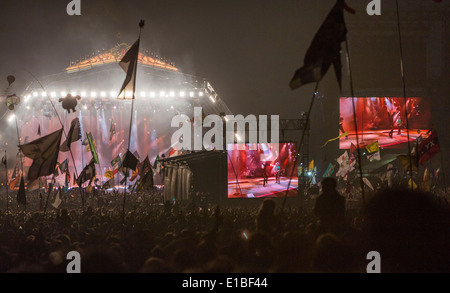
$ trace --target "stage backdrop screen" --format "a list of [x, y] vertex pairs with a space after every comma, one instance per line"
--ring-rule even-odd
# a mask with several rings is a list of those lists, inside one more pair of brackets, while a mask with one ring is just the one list
[[[408, 118], [410, 142], [414, 140], [421, 135], [425, 138], [428, 137], [427, 131], [432, 127], [431, 122], [431, 111], [429, 101], [426, 99], [418, 97], [412, 97], [407, 99], [406, 110], [405, 107], [405, 99], [402, 97], [353, 97], [355, 108], [359, 141], [361, 146], [368, 145], [378, 140], [380, 148], [402, 148], [407, 147], [407, 127], [406, 118]], [[348, 137], [343, 136], [339, 139], [340, 143], [340, 149], [351, 149], [351, 142], [356, 146], [356, 136], [352, 98], [346, 97], [340, 97], [340, 104], [339, 136], [348, 131]]]
[[297, 160], [297, 147], [295, 143], [279, 143], [275, 144], [269, 143], [261, 144], [240, 144], [228, 145], [228, 198], [245, 198], [284, 197], [289, 187], [288, 197], [293, 197], [298, 196], [298, 183]]

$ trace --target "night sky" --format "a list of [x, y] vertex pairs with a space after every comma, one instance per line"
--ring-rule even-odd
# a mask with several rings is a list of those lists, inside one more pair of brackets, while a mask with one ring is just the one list
[[[138, 23], [141, 18], [146, 21], [141, 40], [141, 47], [157, 52], [173, 61], [183, 72], [205, 78], [209, 81], [234, 114], [278, 114], [282, 118], [298, 118], [300, 112], [307, 110], [314, 86], [310, 84], [294, 91], [289, 88], [289, 82], [296, 70], [302, 66], [305, 53], [322, 22], [334, 4], [335, 0], [286, 0], [280, 1], [258, 0], [184, 0], [139, 1], [135, 0], [81, 0], [81, 16], [68, 16], [65, 9], [70, 0], [3, 0], [0, 15], [0, 87], [7, 88], [6, 76], [13, 73], [17, 79], [17, 91], [32, 80], [27, 71], [39, 77], [63, 72], [70, 62], [100, 49], [109, 49], [119, 42], [133, 43], [138, 37]], [[406, 89], [423, 90], [433, 101], [433, 122], [438, 126], [445, 127], [444, 119], [448, 112], [449, 75], [449, 25], [446, 17], [450, 11], [450, 1], [444, 0], [440, 3], [429, 0], [399, 0], [404, 38]], [[369, 0], [348, 0], [347, 4], [357, 11], [356, 15], [345, 13], [347, 23], [355, 94], [391, 96], [401, 94], [402, 83], [394, 0], [382, 0], [382, 16], [367, 16], [366, 9]], [[312, 118], [313, 135], [311, 144], [321, 144], [338, 133], [337, 122], [339, 89], [333, 70], [330, 70], [319, 86], [320, 98], [313, 109]], [[348, 96], [350, 92], [346, 62], [343, 54], [343, 95]], [[425, 23], [437, 23], [434, 31]], [[3, 100], [0, 107], [1, 114], [6, 110]], [[426, 46], [430, 42], [434, 44], [431, 48]]]

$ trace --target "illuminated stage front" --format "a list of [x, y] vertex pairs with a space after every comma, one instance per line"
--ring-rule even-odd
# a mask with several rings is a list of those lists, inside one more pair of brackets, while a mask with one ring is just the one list
[[[21, 144], [27, 143], [62, 128], [61, 123], [68, 132], [72, 119], [79, 118], [83, 139], [72, 144], [72, 151], [75, 162], [75, 169], [70, 153], [60, 153], [58, 162], [68, 161], [70, 174], [79, 174], [91, 158], [91, 154], [82, 143], [87, 133], [91, 133], [101, 162], [97, 166], [97, 177], [101, 182], [106, 182], [105, 171], [113, 169], [111, 162], [117, 155], [126, 153], [131, 125], [130, 151], [139, 155], [139, 160], [143, 161], [147, 155], [152, 165], [157, 155], [168, 157], [172, 148], [171, 141], [172, 133], [178, 129], [170, 127], [173, 116], [184, 114], [193, 119], [194, 107], [203, 107], [203, 115], [232, 114], [224, 102], [206, 79], [183, 73], [171, 63], [154, 56], [146, 56], [144, 51], [139, 54], [133, 120], [130, 122], [132, 102], [128, 100], [118, 100], [117, 95], [125, 77], [123, 70], [119, 67], [118, 63], [128, 47], [121, 45], [113, 50], [73, 63], [65, 72], [31, 81], [24, 93], [21, 104], [16, 108]], [[70, 95], [80, 97], [74, 113], [68, 113], [62, 106], [60, 99]], [[3, 137], [10, 137], [10, 141], [17, 141], [16, 129], [10, 126]], [[32, 161], [26, 157], [24, 160], [25, 174]], [[62, 183], [65, 179], [62, 174], [56, 179]]]

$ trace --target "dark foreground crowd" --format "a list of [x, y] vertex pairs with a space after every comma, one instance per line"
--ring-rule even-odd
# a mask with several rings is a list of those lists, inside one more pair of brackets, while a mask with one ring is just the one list
[[97, 194], [88, 196], [83, 210], [79, 195], [73, 191], [66, 192], [58, 209], [51, 206], [52, 198], [46, 206], [46, 195], [35, 193], [27, 195], [28, 204], [26, 208], [17, 206], [14, 199], [15, 194], [10, 194], [9, 213], [5, 213], [5, 193], [1, 194], [0, 230], [0, 272], [23, 273], [65, 273], [68, 262], [65, 257], [69, 251], [78, 251], [81, 256], [81, 273], [321, 273], [365, 273], [368, 265], [367, 254], [372, 250], [380, 253], [383, 273], [406, 272], [450, 272], [450, 210], [446, 199], [440, 196], [403, 189], [382, 190], [366, 198], [359, 208], [351, 210], [345, 199], [336, 192], [332, 181], [325, 182], [319, 198], [291, 199], [268, 199], [257, 202], [248, 200], [228, 205], [209, 202], [207, 196], [197, 194], [188, 202], [164, 201], [159, 190], [127, 196], [125, 214], [122, 213], [123, 201], [122, 193]]

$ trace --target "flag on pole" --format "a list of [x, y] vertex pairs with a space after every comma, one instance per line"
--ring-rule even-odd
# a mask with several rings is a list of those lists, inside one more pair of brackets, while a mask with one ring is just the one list
[[123, 100], [126, 99], [134, 99], [135, 88], [134, 88], [136, 76], [136, 72], [138, 61], [140, 40], [139, 38], [131, 47], [127, 52], [119, 63], [119, 66], [123, 69], [126, 74], [126, 77], [122, 86], [119, 92], [117, 99]]
[[366, 146], [366, 150], [371, 154], [375, 152], [379, 151], [379, 142], [377, 141], [374, 142]]
[[151, 165], [148, 157], [148, 155], [141, 165], [140, 175], [141, 174], [145, 174], [151, 169]]
[[308, 169], [309, 171], [313, 171], [314, 169], [314, 160], [312, 160], [309, 164], [309, 168]]
[[132, 175], [130, 179], [130, 182], [134, 181], [138, 176], [139, 174], [140, 173], [136, 170], [132, 170]]
[[27, 205], [25, 189], [25, 185], [23, 176], [21, 176], [20, 185], [19, 190], [17, 196], [17, 200], [18, 204], [23, 205]]
[[350, 148], [350, 154], [353, 154], [357, 149], [357, 148], [353, 143], [352, 141]]
[[31, 192], [39, 189], [42, 188], [43, 184], [43, 177], [36, 179], [35, 180], [28, 183], [27, 188], [28, 192]]
[[418, 185], [410, 178], [408, 182], [408, 188], [412, 188], [414, 190], [418, 189]]
[[39, 136], [41, 136], [41, 128], [39, 123], [37, 134]]
[[59, 167], [60, 163], [58, 161], [55, 167], [54, 176], [57, 177], [58, 177], [60, 173], [59, 172]]
[[422, 165], [423, 165], [435, 155], [440, 152], [440, 148], [439, 139], [436, 131], [433, 131], [428, 138], [422, 141], [418, 147], [417, 154], [418, 162]]
[[298, 88], [306, 84], [314, 82], [319, 82], [325, 76], [332, 64], [333, 65], [339, 86], [341, 87], [341, 70], [342, 66], [341, 61], [341, 43], [346, 40], [347, 30], [344, 18], [343, 9], [350, 11], [343, 0], [338, 0], [334, 7], [332, 9], [316, 34], [304, 58], [304, 65], [294, 73], [295, 74], [290, 83], [290, 88], [293, 90]]
[[7, 162], [6, 159], [6, 155], [3, 156], [1, 161], [4, 166], [6, 167]]
[[109, 131], [110, 135], [109, 140], [111, 141], [113, 137], [116, 133], [115, 124], [113, 120], [111, 120], [110, 130]]
[[139, 162], [137, 158], [128, 150], [122, 162], [122, 167], [131, 169], [132, 170], [136, 170], [138, 162]]
[[121, 162], [121, 157], [120, 155], [122, 154], [120, 154], [116, 156], [116, 158], [111, 161], [111, 166], [115, 166], [117, 163]]
[[64, 174], [66, 174], [65, 179], [65, 187], [67, 188], [71, 187], [69, 186], [70, 184], [70, 173], [68, 169], [66, 169], [66, 173]]
[[331, 176], [333, 173], [335, 169], [334, 165], [331, 162], [328, 167], [323, 176], [323, 178], [331, 177]]
[[91, 159], [90, 163], [83, 169], [77, 180], [77, 184], [80, 188], [82, 185], [82, 184], [89, 180], [92, 181], [93, 179], [96, 175], [95, 163], [94, 159]]
[[364, 179], [362, 179], [365, 184], [373, 191], [375, 190], [373, 186], [369, 180], [365, 177], [362, 178]]
[[64, 162], [60, 164], [59, 167], [60, 174], [61, 174], [65, 173], [68, 168], [68, 163], [67, 159], [63, 161]]
[[61, 146], [60, 149], [61, 152], [66, 152], [70, 151], [72, 143], [81, 139], [81, 129], [80, 122], [78, 118], [76, 118], [72, 120], [70, 128], [66, 139]]
[[381, 159], [381, 157], [380, 150], [379, 150], [371, 154], [368, 154], [367, 157], [370, 162], [371, 162], [375, 160], [380, 161]]
[[62, 203], [61, 194], [62, 189], [60, 188], [59, 188], [56, 194], [56, 196], [54, 202], [53, 201], [52, 206], [56, 209], [58, 209], [61, 203]]
[[346, 132], [342, 134], [337, 137], [330, 139], [327, 141], [325, 143], [322, 147], [322, 148], [324, 147], [330, 142], [340, 139], [340, 138], [348, 136], [348, 134], [350, 133]]
[[179, 152], [176, 148], [174, 148], [170, 151], [169, 156], [169, 157], [173, 157], [178, 156]]
[[411, 159], [412, 163], [413, 163], [411, 168], [410, 167], [410, 160], [408, 155], [398, 155], [397, 158], [399, 160], [403, 167], [405, 171], [409, 171], [411, 169], [411, 171], [416, 172], [417, 172], [418, 169], [416, 164], [416, 160], [412, 159], [414, 158]]
[[156, 157], [152, 168], [154, 173], [155, 173], [159, 174], [160, 170], [160, 159], [158, 154]]
[[90, 150], [95, 164], [99, 164], [99, 161], [97, 153], [95, 147], [93, 138], [91, 133], [86, 133], [86, 136], [88, 140]]
[[153, 175], [154, 174], [152, 169], [150, 168], [143, 176], [139, 181], [137, 184], [137, 186], [136, 191], [140, 193], [141, 192], [147, 189], [151, 189], [154, 186]]
[[[85, 146], [89, 146], [89, 141], [88, 143], [87, 135], [82, 142], [82, 145]], [[89, 149], [88, 151], [90, 151]]]
[[54, 173], [59, 153], [60, 144], [62, 135], [62, 129], [61, 129], [46, 136], [40, 138], [34, 141], [24, 145], [20, 145], [19, 147], [23, 154], [27, 157], [33, 159], [33, 162], [28, 172], [28, 180], [32, 181], [42, 176], [46, 176], [50, 175]]
[[114, 178], [114, 174], [113, 171], [109, 170], [108, 169], [105, 173], [105, 177], [109, 179], [113, 179]]

